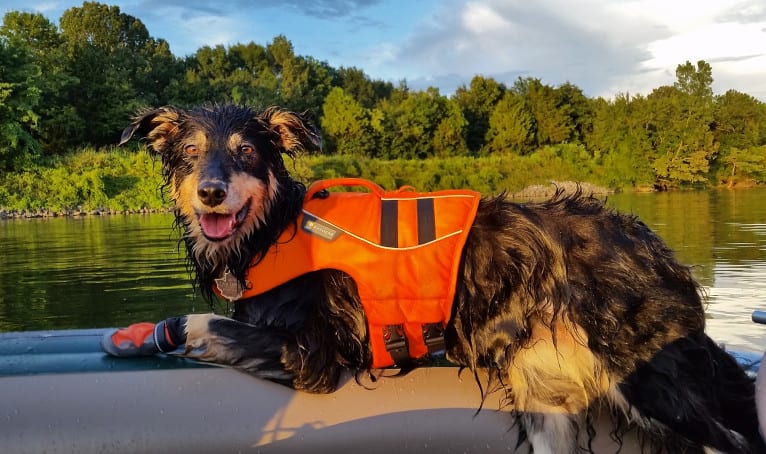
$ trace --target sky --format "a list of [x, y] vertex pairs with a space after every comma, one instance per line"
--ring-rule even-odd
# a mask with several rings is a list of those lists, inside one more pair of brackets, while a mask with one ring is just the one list
[[[372, 78], [397, 83], [403, 80], [415, 91], [435, 86], [446, 96], [462, 85], [468, 86], [473, 75], [489, 77], [510, 86], [519, 78], [534, 77], [553, 87], [568, 82], [580, 87], [586, 96], [610, 98], [617, 94], [648, 94], [654, 88], [675, 83], [675, 69], [680, 63], [704, 60], [712, 66], [715, 95], [733, 89], [766, 101], [766, 1], [760, 0], [227, 0], [101, 0], [142, 21], [152, 37], [165, 39], [176, 57], [188, 56], [204, 45], [229, 45], [253, 42], [264, 46], [281, 33], [291, 42], [297, 55], [309, 56], [337, 67], [357, 67]], [[40, 12], [56, 24], [65, 9], [82, 6], [77, 0], [0, 0], [0, 13], [11, 10]]]

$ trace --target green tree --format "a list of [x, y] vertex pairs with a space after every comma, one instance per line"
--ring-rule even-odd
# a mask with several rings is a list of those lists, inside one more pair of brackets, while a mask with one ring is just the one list
[[746, 149], [730, 148], [727, 152], [721, 159], [723, 161], [721, 168], [727, 172], [722, 174], [721, 181], [732, 187], [743, 180], [753, 180], [757, 183], [762, 183], [766, 182], [766, 146], [760, 146]]
[[561, 143], [570, 139], [574, 134], [573, 114], [571, 105], [561, 103], [562, 99], [553, 87], [543, 84], [540, 79], [532, 78], [519, 78], [511, 89], [515, 93], [523, 97], [534, 120], [533, 126], [535, 147], [538, 148], [547, 145]]
[[4, 15], [2, 26], [0, 26], [0, 36], [4, 37], [12, 45], [27, 47], [34, 55], [37, 58], [43, 57], [45, 53], [57, 48], [62, 44], [62, 40], [55, 25], [40, 13], [34, 13], [18, 11], [9, 11]]
[[730, 147], [745, 148], [758, 146], [766, 144], [766, 104], [749, 95], [734, 90], [730, 90], [715, 99], [714, 118], [714, 123], [713, 127], [716, 140], [721, 144], [721, 150]]
[[489, 130], [487, 134], [487, 144], [486, 148], [489, 153], [501, 153], [509, 151], [523, 156], [530, 153], [534, 150], [534, 127], [535, 123], [532, 113], [529, 109], [523, 96], [512, 92], [508, 91], [494, 108], [489, 118]]
[[301, 73], [300, 82], [295, 90], [290, 93], [290, 97], [285, 104], [295, 111], [308, 111], [318, 114], [325, 99], [334, 85], [334, 69], [330, 67], [327, 62], [317, 60], [312, 57], [303, 57], [298, 60], [301, 62]]
[[678, 65], [676, 69], [676, 81], [673, 86], [683, 93], [698, 99], [712, 99], [713, 94], [712, 87], [713, 79], [712, 72], [712, 68], [704, 59], [697, 62], [696, 67], [688, 61], [683, 64]]
[[268, 53], [274, 62], [274, 72], [278, 81], [278, 92], [282, 105], [297, 111], [312, 110], [318, 110], [332, 87], [332, 71], [327, 63], [318, 61], [310, 57], [295, 56], [292, 43], [283, 35], [278, 35], [266, 48]]
[[462, 111], [457, 103], [448, 99], [445, 107], [446, 111], [443, 118], [439, 122], [434, 132], [433, 143], [434, 155], [438, 157], [464, 156], [469, 154], [466, 139], [466, 134], [468, 122], [464, 117]]
[[645, 117], [646, 101], [644, 97], [618, 93], [612, 101], [598, 98], [591, 101], [589, 109], [592, 120], [583, 136], [583, 140], [594, 159], [595, 163], [603, 168], [605, 182], [611, 187], [622, 188], [655, 184], [655, 177], [650, 158], [652, 147], [647, 135], [646, 127], [648, 121]]
[[238, 44], [227, 48], [221, 45], [213, 47], [204, 46], [186, 60], [183, 80], [172, 88], [172, 98], [183, 104], [196, 104], [201, 101], [232, 102], [262, 107], [277, 104], [293, 110], [318, 113], [335, 80], [335, 72], [328, 64], [309, 57], [295, 56], [291, 42], [281, 35], [264, 47], [251, 42], [246, 45]]
[[332, 150], [339, 154], [375, 156], [374, 135], [370, 120], [370, 113], [358, 102], [339, 87], [334, 87], [325, 100], [322, 111], [323, 115], [321, 121], [325, 139]]
[[86, 126], [82, 132], [82, 141], [96, 145], [115, 143], [117, 133], [137, 108], [163, 99], [167, 81], [156, 83], [154, 78], [163, 73], [160, 68], [151, 68], [152, 63], [163, 64], [173, 60], [166, 43], [150, 37], [144, 24], [137, 18], [120, 12], [119, 7], [92, 2], [84, 2], [81, 8], [71, 8], [65, 11], [60, 20], [61, 35], [65, 43], [69, 65], [68, 72], [78, 81], [67, 93], [69, 102]]
[[188, 104], [194, 104], [196, 100], [204, 99], [221, 102], [230, 101], [231, 86], [228, 80], [229, 75], [234, 71], [226, 49], [222, 44], [214, 47], [204, 46], [187, 59], [187, 67], [184, 90], [188, 90], [186, 94], [182, 94], [181, 97], [188, 97]]
[[11, 11], [4, 16], [0, 34], [12, 45], [28, 48], [36, 65], [44, 69], [36, 80], [36, 84], [39, 89], [41, 102], [36, 110], [39, 115], [37, 127], [32, 133], [40, 143], [40, 151], [45, 154], [61, 154], [80, 143], [85, 126], [71, 105], [70, 93], [79, 80], [70, 74], [64, 42], [58, 31], [57, 27], [40, 13], [19, 12]]
[[0, 169], [7, 171], [18, 170], [30, 164], [39, 153], [39, 143], [34, 137], [33, 132], [37, 125], [38, 116], [36, 112], [40, 98], [40, 91], [34, 82], [40, 75], [41, 71], [39, 67], [34, 64], [32, 56], [28, 48], [18, 46], [3, 39], [0, 43]]
[[506, 90], [505, 86], [492, 79], [477, 75], [472, 78], [469, 87], [461, 86], [457, 88], [453, 98], [460, 107], [467, 122], [466, 141], [469, 150], [474, 153], [478, 153], [485, 143], [486, 136], [490, 128], [490, 116], [496, 105], [503, 97]]
[[173, 55], [167, 42], [162, 39], [155, 40], [150, 38], [144, 45], [143, 52], [143, 59], [137, 61], [141, 64], [136, 69], [133, 85], [141, 104], [152, 106], [168, 104], [171, 100], [172, 92], [170, 88], [174, 82], [180, 79], [184, 73], [184, 67], [182, 61]]
[[765, 173], [766, 168], [759, 168], [763, 163], [763, 147], [766, 143], [766, 105], [749, 95], [734, 90], [730, 90], [715, 99], [713, 135], [720, 145], [718, 157], [713, 166], [714, 171], [719, 181], [732, 186], [739, 178], [754, 178]]
[[655, 170], [658, 186], [663, 187], [691, 183], [703, 183], [708, 181], [711, 163], [715, 158], [719, 146], [710, 127], [714, 124], [713, 110], [712, 83], [711, 67], [701, 60], [695, 68], [688, 62], [677, 67], [677, 81], [673, 87], [661, 87], [653, 91], [647, 98], [653, 114], [650, 123], [650, 135], [653, 146], [653, 166]]
[[571, 142], [582, 142], [584, 136], [588, 131], [592, 122], [592, 117], [591, 104], [580, 88], [573, 84], [566, 82], [555, 89], [556, 99], [556, 105], [569, 116], [568, 124], [572, 126], [570, 136], [567, 140]]
[[230, 86], [231, 100], [236, 103], [263, 107], [281, 103], [277, 94], [278, 86], [278, 81], [273, 69], [275, 65], [272, 58], [267, 51], [265, 47], [251, 42], [246, 45], [237, 44], [229, 48], [229, 57], [232, 62], [233, 72], [229, 78]]
[[439, 94], [437, 89], [432, 87], [423, 92], [411, 92], [404, 84], [393, 91], [391, 98], [381, 102], [379, 106], [372, 114], [372, 125], [381, 138], [379, 145], [381, 157], [392, 159], [424, 159], [435, 155], [434, 136], [437, 128], [441, 121], [447, 114], [447, 99]]
[[354, 67], [348, 68], [341, 67], [337, 72], [338, 85], [364, 107], [370, 109], [372, 108], [381, 100], [389, 97], [393, 89], [391, 82], [373, 81], [360, 69]]

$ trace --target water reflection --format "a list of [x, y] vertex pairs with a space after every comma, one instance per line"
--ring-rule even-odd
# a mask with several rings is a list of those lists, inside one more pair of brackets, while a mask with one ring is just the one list
[[696, 277], [704, 287], [707, 295], [708, 332], [717, 341], [735, 348], [766, 349], [766, 326], [754, 324], [751, 320], [752, 310], [766, 310], [766, 206], [764, 189], [737, 191], [676, 192], [656, 194], [622, 194], [611, 197], [608, 202], [616, 208], [636, 214], [663, 237], [676, 252], [679, 260], [692, 266]]
[[129, 216], [89, 217], [74, 219], [44, 219], [4, 221], [0, 223], [0, 241], [3, 246], [0, 274], [0, 331], [17, 330], [97, 327], [123, 325], [139, 320], [153, 320], [206, 308], [205, 304], [193, 297], [176, 234], [171, 228], [172, 215], [133, 215]]
[[766, 283], [764, 279], [766, 275], [766, 263], [746, 261], [738, 264], [718, 263], [715, 267], [715, 285], [707, 288], [710, 303], [708, 307], [709, 320], [708, 325], [708, 330], [715, 339], [726, 342], [731, 345], [746, 345], [766, 347], [764, 340], [766, 333], [766, 326], [752, 323], [743, 323], [742, 318], [751, 314], [754, 309], [766, 309]]
[[[120, 216], [0, 221], [0, 331], [66, 328], [86, 328], [123, 325], [142, 320], [157, 320], [182, 313], [207, 311], [207, 305], [193, 295], [170, 215]], [[608, 198], [610, 206], [637, 215], [667, 241], [682, 262], [692, 265], [695, 275], [706, 289], [708, 296], [709, 333], [720, 343], [759, 350], [766, 348], [766, 326], [752, 324], [750, 317], [752, 310], [766, 308], [766, 204], [763, 200], [765, 189], [738, 191], [680, 192], [653, 194], [617, 194]]]

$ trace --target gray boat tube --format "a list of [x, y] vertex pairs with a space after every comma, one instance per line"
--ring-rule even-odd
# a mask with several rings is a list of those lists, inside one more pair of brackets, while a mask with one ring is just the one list
[[[761, 433], [766, 437], [766, 366], [758, 370], [755, 386], [756, 386], [756, 395], [758, 415]], [[766, 311], [757, 310], [752, 312], [752, 321], [756, 323], [766, 324]], [[760, 362], [766, 361], [766, 352]]]
[[[472, 375], [466, 371], [461, 375], [457, 367], [424, 367], [398, 377], [384, 376], [375, 382], [359, 383], [352, 377], [345, 377], [336, 393], [314, 396], [244, 374], [235, 370], [164, 355], [132, 359], [111, 358], [100, 351], [99, 342], [105, 330], [97, 329], [10, 333], [0, 334], [0, 445], [3, 453], [130, 453], [177, 452], [192, 453], [231, 452], [284, 453], [299, 452], [322, 453], [362, 452], [367, 453], [513, 453], [519, 436], [509, 413], [502, 409], [499, 393], [491, 394], [481, 409], [481, 395]], [[609, 436], [609, 425], [601, 421], [593, 451], [616, 452], [617, 447]], [[639, 452], [638, 444], [630, 437], [619, 452]]]

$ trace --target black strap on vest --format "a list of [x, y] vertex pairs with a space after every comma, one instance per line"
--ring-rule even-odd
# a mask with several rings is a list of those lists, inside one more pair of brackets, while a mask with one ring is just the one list
[[436, 240], [435, 224], [434, 199], [432, 198], [423, 198], [421, 199], [417, 199], [417, 211], [418, 233], [418, 244], [424, 244]]
[[381, 246], [394, 248], [398, 247], [398, 200], [383, 200], [381, 207], [380, 235]]

